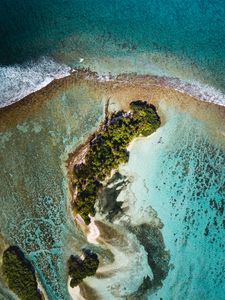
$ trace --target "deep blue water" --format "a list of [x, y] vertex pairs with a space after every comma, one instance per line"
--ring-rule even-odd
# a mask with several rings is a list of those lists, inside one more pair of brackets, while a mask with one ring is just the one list
[[[225, 87], [224, 75], [225, 65], [224, 59], [225, 55], [225, 1], [198, 0], [188, 1], [175, 0], [171, 1], [163, 0], [154, 0], [148, 1], [140, 0], [120, 1], [90, 0], [86, 1], [78, 0], [63, 1], [59, 0], [50, 1], [20, 0], [2, 0], [0, 4], [0, 32], [1, 36], [0, 59], [0, 64], [10, 64], [21, 63], [31, 59], [36, 59], [44, 55], [52, 55], [58, 60], [65, 61], [71, 65], [76, 65], [79, 56], [83, 55], [93, 61], [99, 57], [108, 56], [112, 57], [134, 55], [138, 53], [158, 53], [164, 55], [164, 61], [167, 57], [174, 56], [179, 60], [187, 60], [186, 68], [197, 66], [203, 77], [212, 84], [221, 88]], [[157, 63], [158, 58], [154, 57], [152, 62]]]

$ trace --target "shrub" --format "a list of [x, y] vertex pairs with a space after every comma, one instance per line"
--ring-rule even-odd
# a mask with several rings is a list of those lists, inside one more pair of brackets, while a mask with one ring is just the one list
[[99, 264], [98, 256], [93, 252], [87, 249], [83, 249], [84, 259], [85, 260], [81, 260], [80, 257], [71, 255], [68, 261], [68, 271], [70, 278], [71, 276], [70, 287], [74, 287], [81, 283], [83, 279], [87, 277], [88, 276], [92, 276], [95, 274]]
[[146, 136], [154, 132], [160, 125], [160, 119], [154, 106], [145, 102], [139, 100], [130, 103], [131, 113], [127, 114], [122, 111], [113, 114], [106, 129], [99, 134], [95, 139], [91, 141], [89, 150], [85, 158], [85, 163], [78, 166], [75, 166], [74, 171], [78, 192], [74, 209], [83, 217], [86, 224], [90, 223], [89, 215], [94, 215], [95, 213], [94, 205], [101, 187], [101, 181], [105, 180], [106, 177], [110, 175], [111, 171], [118, 168], [120, 164], [128, 162], [129, 154], [126, 149], [129, 143], [133, 138], [141, 135]]
[[10, 246], [7, 250], [4, 251], [3, 258], [3, 273], [5, 274], [9, 288], [22, 300], [39, 300], [42, 298], [40, 292], [37, 287], [37, 283], [34, 269], [30, 261], [26, 259], [22, 251], [18, 247], [14, 246]]

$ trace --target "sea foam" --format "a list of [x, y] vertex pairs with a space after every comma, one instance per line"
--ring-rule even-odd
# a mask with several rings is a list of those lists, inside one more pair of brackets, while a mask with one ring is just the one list
[[[22, 65], [0, 66], [0, 79], [1, 83], [0, 88], [0, 107], [4, 107], [20, 100], [26, 96], [44, 87], [54, 80], [68, 76], [74, 71], [68, 65], [59, 63], [48, 57], [42, 57], [37, 61], [33, 61]], [[208, 84], [204, 84], [197, 80], [191, 80], [187, 78], [186, 80], [161, 74], [152, 74], [149, 69], [149, 74], [159, 79], [159, 84], [163, 86], [167, 86], [183, 93], [188, 94], [200, 100], [223, 106], [225, 106], [225, 94], [220, 90]], [[113, 80], [117, 77], [109, 72], [107, 73], [99, 73], [97, 79], [100, 81], [108, 81]], [[85, 79], [93, 79], [93, 76], [89, 76]]]
[[38, 61], [34, 62], [30, 62], [23, 65], [4, 66], [0, 66], [0, 79], [1, 83], [0, 88], [0, 107], [4, 107], [9, 105], [20, 100], [29, 94], [38, 90], [49, 84], [52, 81], [69, 75], [71, 71], [71, 68], [64, 64], [60, 64], [51, 59], [47, 57], [41, 57]]
[[175, 89], [180, 92], [187, 94], [196, 98], [202, 101], [213, 103], [221, 106], [225, 106], [225, 94], [220, 90], [214, 87], [207, 84], [204, 84], [198, 81], [189, 81], [191, 80], [186, 81], [175, 78], [164, 77], [163, 80], [164, 80], [164, 84]]

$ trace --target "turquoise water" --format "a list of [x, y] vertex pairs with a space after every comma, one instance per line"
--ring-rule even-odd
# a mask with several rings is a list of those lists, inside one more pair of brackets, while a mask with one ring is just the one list
[[1, 168], [0, 183], [1, 187], [0, 192], [0, 224], [1, 232], [9, 244], [18, 245], [25, 253], [34, 265], [39, 279], [46, 291], [49, 300], [64, 299], [69, 299], [67, 288], [67, 260], [70, 255], [81, 251], [81, 247], [88, 242], [75, 227], [71, 215], [67, 212], [70, 201], [65, 163], [67, 156], [90, 132], [95, 130], [102, 118], [103, 106], [103, 99], [93, 99], [86, 89], [77, 87], [57, 96], [50, 101], [43, 104], [39, 111], [33, 113], [31, 117], [22, 120], [10, 128], [0, 133], [1, 138], [0, 151]]
[[[224, 147], [214, 140], [207, 131], [206, 125], [185, 113], [179, 113], [172, 109], [166, 108], [168, 120], [165, 125], [158, 130], [154, 135], [147, 140], [138, 140], [132, 149], [128, 165], [122, 168], [123, 172], [129, 176], [133, 177], [133, 183], [120, 195], [120, 199], [127, 199], [129, 193], [131, 210], [133, 214], [133, 219], [137, 218], [136, 214], [138, 210], [138, 217], [142, 220], [146, 217], [144, 213], [150, 206], [157, 212], [158, 216], [164, 225], [162, 232], [166, 246], [171, 256], [170, 262], [171, 266], [167, 277], [163, 283], [163, 287], [154, 294], [149, 294], [149, 299], [163, 299], [168, 300], [193, 299], [220, 300], [224, 299], [225, 289], [224, 231], [225, 227], [224, 221], [225, 171], [225, 154]], [[135, 203], [132, 202], [135, 197]]]
[[[39, 58], [48, 56], [54, 58], [57, 62], [64, 63], [72, 67], [90, 67], [100, 73], [113, 73], [130, 72], [147, 73], [177, 77], [185, 80], [198, 81], [225, 90], [225, 65], [224, 61], [225, 53], [225, 6], [224, 1], [180, 0], [167, 1], [163, 0], [120, 1], [90, 0], [85, 2], [81, 0], [59, 1], [2, 0], [0, 4], [0, 22], [1, 34], [0, 65], [13, 66], [18, 63], [23, 65], [32, 62], [28, 65], [32, 73], [32, 80], [28, 78], [27, 81], [34, 89], [42, 72], [38, 69], [36, 76], [33, 71], [34, 65], [39, 64]], [[1, 76], [4, 80], [4, 91], [7, 92], [10, 77], [14, 78], [13, 88], [19, 85], [24, 88], [24, 83], [16, 73], [14, 69], [10, 70], [10, 74], [1, 68]], [[44, 67], [41, 63], [40, 68], [48, 70], [47, 74], [55, 71], [46, 63]], [[85, 60], [80, 62], [81, 57]], [[9, 92], [8, 98], [12, 97]]]
[[[139, 1], [71, 0], [38, 1], [32, 0], [1, 0], [0, 5], [0, 35], [1, 39], [0, 56], [0, 105], [20, 98], [53, 79], [68, 74], [69, 67], [88, 67], [102, 74], [128, 72], [174, 77], [194, 83], [200, 82], [225, 91], [225, 5], [223, 0], [182, 0]], [[160, 290], [148, 299], [191, 299], [223, 300], [225, 292], [224, 283], [224, 214], [223, 210], [225, 162], [224, 150], [209, 134], [204, 124], [188, 115], [172, 111], [165, 126], [146, 142], [138, 142], [132, 151], [129, 163], [125, 170], [134, 180], [130, 187], [131, 214], [136, 225], [155, 216], [149, 214], [149, 208], [153, 208], [164, 225], [162, 232], [167, 247], [171, 255], [171, 269]], [[1, 230], [9, 242], [18, 244], [34, 263], [40, 279], [48, 294], [50, 299], [67, 299], [65, 262], [72, 250], [77, 253], [86, 241], [76, 230], [67, 214], [68, 191], [63, 164], [66, 154], [96, 127], [102, 115], [102, 101], [93, 102], [88, 92], [82, 89], [72, 89], [45, 104], [41, 111], [25, 121], [1, 134], [1, 208], [0, 216]], [[128, 285], [133, 293], [143, 276], [151, 273], [147, 264], [140, 270], [138, 266], [139, 259], [146, 262], [147, 254], [131, 234], [131, 247], [124, 248], [134, 262], [129, 269], [126, 264], [122, 273], [103, 281], [102, 290], [104, 295], [104, 286], [122, 283], [120, 296]], [[92, 278], [91, 283], [99, 282]]]
[[[26, 61], [29, 57], [33, 58], [48, 54], [55, 49], [62, 47], [63, 40], [74, 35], [77, 39], [77, 44], [74, 44], [74, 49], [97, 55], [95, 47], [82, 49], [82, 43], [85, 39], [85, 35], [93, 34], [98, 37], [98, 42], [93, 44], [103, 51], [98, 55], [103, 56], [107, 48], [107, 42], [113, 42], [125, 54], [136, 50], [151, 52], [155, 51], [160, 52], [171, 53], [183, 59], [188, 58], [194, 59], [199, 65], [203, 60], [210, 67], [213, 61], [219, 70], [220, 63], [224, 63], [224, 22], [225, 7], [223, 1], [186, 1], [174, 0], [169, 2], [164, 0], [158, 1], [114, 1], [96, 0], [82, 2], [78, 0], [62, 1], [33, 1], [23, 0], [18, 2], [13, 0], [3, 0], [1, 4], [1, 25], [2, 31], [1, 63], [11, 63]], [[66, 53], [71, 49], [65, 49]], [[215, 65], [210, 68], [216, 69]]]

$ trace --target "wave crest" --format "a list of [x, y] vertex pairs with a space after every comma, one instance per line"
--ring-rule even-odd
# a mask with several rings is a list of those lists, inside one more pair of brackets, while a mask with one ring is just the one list
[[71, 68], [64, 64], [60, 64], [56, 62], [52, 59], [46, 57], [42, 57], [36, 62], [30, 62], [23, 65], [4, 66], [0, 66], [0, 79], [1, 83], [0, 88], [0, 107], [4, 107], [9, 105], [20, 100], [29, 94], [38, 90], [49, 84], [52, 81], [66, 76], [70, 74]]
[[165, 86], [171, 87], [180, 92], [187, 94], [200, 100], [203, 101], [216, 104], [221, 106], [225, 106], [225, 95], [221, 90], [217, 89], [212, 86], [196, 81], [187, 81], [181, 80], [177, 78], [163, 77], [161, 80]]

